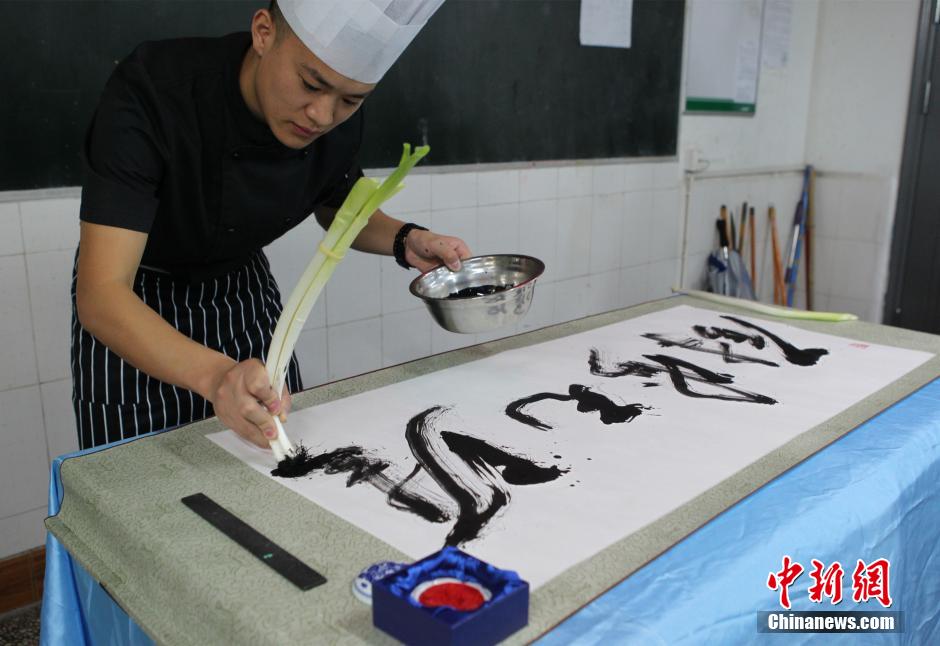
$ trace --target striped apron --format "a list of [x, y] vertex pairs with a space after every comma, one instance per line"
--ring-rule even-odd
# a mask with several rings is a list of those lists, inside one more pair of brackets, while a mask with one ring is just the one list
[[[226, 274], [197, 283], [177, 279], [159, 270], [141, 267], [135, 278], [134, 291], [144, 302], [184, 335], [237, 361], [257, 358], [264, 362], [282, 306], [279, 290], [265, 255], [259, 250], [253, 254], [247, 264]], [[73, 383], [73, 402], [80, 448], [84, 449], [197, 421], [214, 415], [212, 404], [193, 392], [157, 380], [131, 366], [84, 329], [78, 320], [76, 304], [76, 272], [74, 268], [71, 287], [72, 309], [71, 364]], [[296, 356], [292, 356], [287, 375], [287, 387], [292, 394], [303, 389]]]

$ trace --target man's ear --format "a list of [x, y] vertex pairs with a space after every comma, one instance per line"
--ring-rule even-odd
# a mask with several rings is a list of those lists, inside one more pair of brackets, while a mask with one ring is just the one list
[[260, 9], [254, 14], [251, 24], [252, 46], [258, 56], [262, 56], [265, 52], [269, 51], [274, 45], [276, 37], [276, 25], [272, 15], [267, 9]]

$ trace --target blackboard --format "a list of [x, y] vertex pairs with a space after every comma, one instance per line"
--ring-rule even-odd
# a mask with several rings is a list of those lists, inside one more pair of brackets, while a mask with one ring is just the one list
[[[630, 50], [579, 46], [579, 0], [447, 0], [366, 102], [366, 138], [360, 159], [366, 169], [396, 165], [403, 141], [431, 144], [432, 151], [426, 162], [434, 165], [675, 155], [677, 141], [684, 0], [635, 0], [632, 44]], [[0, 109], [0, 191], [81, 185], [80, 145], [100, 93], [113, 67], [141, 41], [186, 36], [217, 35], [247, 29], [253, 11], [268, 4], [262, 0], [5, 0], [0, 3], [0, 18], [9, 29], [0, 41], [2, 98]]]

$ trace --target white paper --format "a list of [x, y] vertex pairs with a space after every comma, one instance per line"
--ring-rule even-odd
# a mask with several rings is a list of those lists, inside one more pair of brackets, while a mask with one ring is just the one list
[[738, 44], [738, 51], [736, 59], [735, 86], [735, 94], [734, 99], [735, 103], [752, 104], [757, 103], [758, 61], [759, 43], [754, 40], [744, 40]]
[[632, 33], [632, 16], [633, 0], [581, 0], [579, 37], [581, 45], [614, 47], [621, 48], [630, 48]]
[[729, 100], [739, 103], [756, 104], [758, 77], [758, 69], [760, 62], [762, 0], [712, 0], [708, 2], [689, 2], [689, 20], [687, 53], [686, 98]]
[[762, 48], [762, 65], [769, 69], [781, 69], [787, 67], [789, 57], [790, 39], [792, 20], [792, 0], [766, 0], [764, 11], [764, 18]]
[[[678, 307], [556, 340], [511, 351], [293, 413], [288, 420], [288, 434], [318, 454], [356, 445], [389, 461], [384, 473], [399, 482], [418, 464], [404, 437], [407, 421], [433, 406], [448, 407], [438, 414], [439, 429], [480, 439], [511, 453], [569, 470], [561, 477], [545, 484], [502, 485], [511, 497], [507, 505], [462, 549], [499, 567], [514, 569], [535, 587], [680, 506], [790, 440], [835, 415], [920, 365], [933, 355], [805, 331], [780, 323], [738, 316], [799, 347], [827, 349], [814, 366], [793, 365], [767, 336], [703, 308]], [[317, 471], [302, 479], [273, 479], [418, 560], [440, 548], [455, 522], [433, 523], [387, 504], [385, 495], [366, 481], [347, 487], [348, 474]], [[734, 376], [730, 387], [777, 400], [768, 404], [691, 397], [677, 392], [669, 372], [613, 377], [598, 376], [630, 360], [661, 367], [655, 357], [673, 357], [714, 372]], [[620, 404], [638, 403], [650, 407], [630, 422], [603, 424], [598, 412], [578, 412], [574, 401], [543, 400], [522, 409], [553, 428], [540, 431], [505, 415], [508, 403], [542, 392], [565, 394], [573, 384], [585, 386]], [[267, 477], [275, 464], [270, 452], [249, 445], [229, 430], [208, 437]], [[425, 471], [411, 479], [453, 513], [458, 507]], [[738, 343], [725, 338], [705, 339], [693, 330], [696, 325], [742, 333], [756, 339]], [[643, 333], [659, 333], [662, 339], [702, 341], [712, 354], [681, 347], [662, 347]], [[726, 363], [720, 353], [723, 341], [733, 353], [779, 364]], [[730, 390], [689, 382], [701, 394], [740, 396]], [[589, 361], [592, 347], [598, 351], [599, 370], [593, 375]], [[764, 339], [764, 348], [754, 347], [758, 336]], [[497, 469], [490, 474], [497, 479], [506, 473]]]

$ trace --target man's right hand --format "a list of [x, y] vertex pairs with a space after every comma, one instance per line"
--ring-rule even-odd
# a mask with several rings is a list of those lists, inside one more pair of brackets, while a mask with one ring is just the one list
[[290, 397], [286, 390], [280, 399], [274, 395], [261, 360], [253, 359], [239, 363], [219, 352], [193, 340], [178, 331], [142, 300], [133, 290], [135, 278], [148, 238], [148, 234], [82, 221], [76, 293], [76, 305], [82, 326], [124, 360], [155, 379], [193, 391], [212, 403], [219, 418], [244, 438], [262, 447], [269, 446], [264, 432], [277, 436], [271, 414], [280, 414], [282, 421], [290, 407]]
[[271, 415], [280, 415], [287, 412], [290, 400], [285, 388], [284, 399], [279, 398], [269, 382], [265, 366], [260, 360], [254, 358], [235, 364], [222, 371], [210, 391], [208, 398], [213, 405], [216, 414], [223, 423], [245, 439], [261, 447], [267, 447], [270, 440], [277, 436], [277, 431]]

